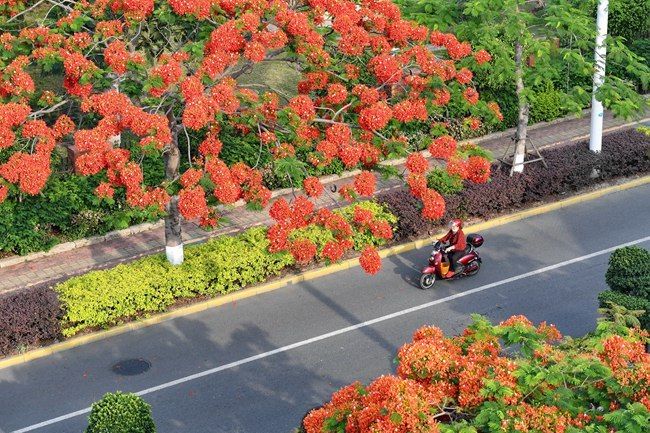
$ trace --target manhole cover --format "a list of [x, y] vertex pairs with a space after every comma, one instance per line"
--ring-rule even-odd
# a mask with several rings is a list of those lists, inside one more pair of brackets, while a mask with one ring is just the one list
[[140, 358], [138, 359], [130, 359], [121, 361], [112, 366], [111, 369], [115, 374], [126, 376], [132, 376], [141, 374], [149, 370], [151, 366], [151, 363], [144, 359]]

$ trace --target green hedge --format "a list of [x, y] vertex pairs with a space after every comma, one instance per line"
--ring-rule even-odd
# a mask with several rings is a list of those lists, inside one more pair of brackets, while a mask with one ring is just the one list
[[145, 402], [141, 397], [128, 393], [115, 392], [105, 394], [101, 400], [93, 403], [89, 417], [89, 423], [86, 433], [156, 433], [156, 428], [152, 416], [150, 405]]
[[635, 296], [628, 295], [610, 290], [602, 292], [598, 295], [598, 299], [602, 308], [607, 308], [608, 306], [607, 302], [611, 302], [626, 308], [628, 310], [644, 310], [645, 312], [639, 319], [641, 326], [645, 329], [650, 329], [650, 300]]
[[[295, 263], [290, 253], [268, 253], [267, 228], [256, 227], [236, 236], [221, 236], [199, 245], [186, 248], [184, 263], [180, 266], [171, 266], [163, 255], [152, 256], [108, 270], [94, 271], [71, 279], [55, 287], [64, 311], [62, 334], [68, 337], [86, 329], [112, 326], [123, 320], [151, 313], [164, 311], [179, 299], [224, 294], [238, 290], [248, 285], [261, 282]], [[386, 241], [374, 237], [368, 230], [355, 231], [353, 238], [357, 250], [368, 244], [379, 245]], [[363, 202], [360, 206], [373, 210], [376, 219], [384, 219], [394, 226], [398, 219], [382, 206], [372, 202]], [[352, 206], [338, 210], [348, 221], [352, 219], [353, 211]], [[317, 230], [310, 235], [323, 243], [330, 239], [322, 239], [324, 235]]]

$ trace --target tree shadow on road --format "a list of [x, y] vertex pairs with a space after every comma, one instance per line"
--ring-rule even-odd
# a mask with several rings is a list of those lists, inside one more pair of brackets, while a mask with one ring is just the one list
[[[163, 325], [132, 332], [4, 370], [0, 370], [0, 430], [8, 432], [86, 408], [105, 393], [114, 391], [137, 392], [276, 349], [266, 332], [252, 322], [245, 323], [227, 333], [220, 329], [210, 329], [203, 322], [186, 317]], [[152, 406], [154, 418], [159, 433], [193, 432], [210, 433], [287, 433], [298, 426], [304, 413], [329, 397], [333, 389], [338, 389], [345, 384], [304, 366], [293, 351], [277, 353], [252, 362], [234, 366], [194, 380], [190, 380], [142, 395]], [[109, 368], [120, 360], [141, 357], [151, 362], [151, 370], [136, 376], [117, 376]], [[37, 430], [38, 433], [81, 433], [87, 424], [87, 413]], [[164, 346], [164, 350], [152, 350], [152, 340]], [[202, 357], [196, 356], [197, 348], [201, 348]]]

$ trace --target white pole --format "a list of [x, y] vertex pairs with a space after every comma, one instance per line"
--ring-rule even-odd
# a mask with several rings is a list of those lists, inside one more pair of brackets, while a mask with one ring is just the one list
[[608, 16], [608, 0], [599, 0], [597, 12], [597, 33], [595, 51], [595, 68], [593, 80], [593, 89], [591, 111], [591, 121], [589, 149], [593, 152], [600, 153], [602, 145], [602, 135], [603, 129], [604, 111], [602, 103], [596, 99], [596, 92], [603, 83], [605, 78], [606, 58], [606, 46], [605, 39], [607, 34]]

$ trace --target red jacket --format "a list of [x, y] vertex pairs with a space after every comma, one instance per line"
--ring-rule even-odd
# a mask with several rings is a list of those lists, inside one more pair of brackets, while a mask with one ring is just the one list
[[461, 228], [455, 234], [450, 230], [444, 237], [439, 239], [439, 241], [444, 242], [449, 242], [453, 248], [454, 251], [461, 251], [465, 250], [466, 246], [466, 241], [465, 236]]

